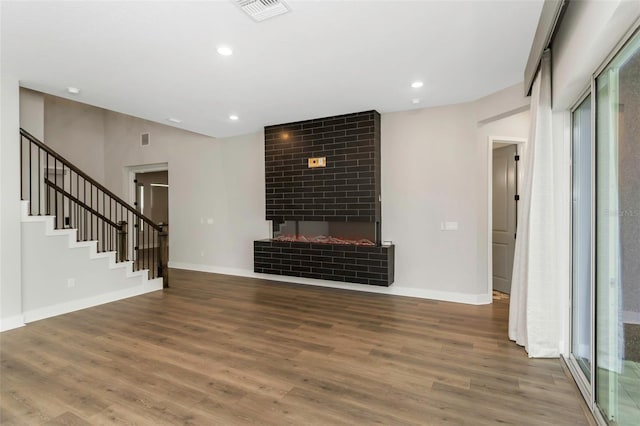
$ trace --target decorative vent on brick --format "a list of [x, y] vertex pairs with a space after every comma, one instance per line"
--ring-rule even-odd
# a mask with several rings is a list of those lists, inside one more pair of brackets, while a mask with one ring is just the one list
[[260, 22], [273, 17], [289, 12], [288, 8], [283, 1], [279, 0], [234, 0], [241, 9], [256, 22]]
[[141, 136], [140, 141], [140, 145], [143, 146], [149, 146], [150, 144], [150, 133], [142, 133]]

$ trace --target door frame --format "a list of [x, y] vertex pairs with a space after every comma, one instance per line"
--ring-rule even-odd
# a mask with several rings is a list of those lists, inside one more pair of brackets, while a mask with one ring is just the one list
[[[156, 163], [152, 164], [131, 166], [125, 167], [125, 171], [129, 180], [127, 182], [129, 190], [129, 196], [128, 196], [130, 205], [135, 208], [136, 196], [136, 187], [135, 178], [137, 173], [153, 172], [160, 171], [169, 171], [168, 163]], [[129, 248], [129, 253], [134, 253], [133, 240], [131, 240]]]
[[163, 171], [169, 171], [168, 163], [156, 163], [154, 164], [140, 165], [127, 167], [129, 194], [129, 202], [131, 206], [135, 206], [136, 198], [136, 192], [135, 177], [137, 173], [141, 173]]
[[[517, 147], [517, 154], [522, 156], [523, 152], [522, 146], [528, 142], [526, 138], [511, 137], [489, 136], [487, 142], [487, 210], [488, 214], [487, 219], [487, 256], [488, 260], [487, 269], [487, 293], [492, 304], [493, 302], [492, 293], [493, 291], [493, 257], [492, 253], [493, 237], [492, 233], [493, 211], [492, 207], [493, 199], [493, 147], [495, 143], [515, 144]], [[520, 192], [521, 185], [523, 174], [523, 167], [519, 167], [517, 179], [517, 191]]]

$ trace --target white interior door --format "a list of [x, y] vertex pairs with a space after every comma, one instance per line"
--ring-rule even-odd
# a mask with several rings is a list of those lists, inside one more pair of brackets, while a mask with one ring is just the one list
[[492, 208], [493, 215], [492, 224], [493, 289], [510, 294], [515, 244], [517, 205], [516, 197], [517, 187], [517, 165], [516, 161], [517, 149], [515, 144], [493, 149]]

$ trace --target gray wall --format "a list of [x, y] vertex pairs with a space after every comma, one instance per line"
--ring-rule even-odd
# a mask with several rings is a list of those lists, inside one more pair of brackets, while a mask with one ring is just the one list
[[[489, 303], [491, 299], [487, 274], [488, 254], [488, 192], [487, 181], [488, 135], [526, 137], [528, 126], [527, 100], [523, 98], [521, 85], [516, 85], [489, 97], [465, 104], [386, 114], [382, 115], [382, 155], [383, 239], [396, 243], [396, 281], [392, 287], [380, 291], [470, 303]], [[170, 266], [253, 276], [253, 240], [269, 237], [269, 224], [264, 218], [264, 132], [223, 139], [214, 139], [160, 124], [84, 105], [72, 105], [66, 100], [52, 99], [45, 103], [45, 140], [52, 116], [62, 118], [73, 125], [54, 126], [58, 151], [67, 156], [75, 149], [86, 153], [77, 159], [91, 167], [97, 157], [87, 155], [93, 150], [104, 149], [103, 165], [105, 185], [125, 199], [130, 200], [129, 168], [142, 165], [167, 163], [169, 171], [169, 210], [171, 218], [171, 241]], [[97, 135], [94, 148], [78, 144], [92, 133], [99, 133], [103, 127], [103, 136]], [[442, 221], [458, 221], [459, 229], [453, 232], [440, 231]], [[140, 147], [140, 133], [150, 132], [151, 145]], [[73, 114], [79, 114], [78, 120], [72, 120]]]
[[23, 88], [20, 88], [20, 127], [33, 135], [40, 140], [44, 139], [44, 96], [42, 93]]
[[105, 168], [104, 158], [105, 144], [105, 110], [54, 96], [45, 95], [44, 124], [44, 134], [46, 139], [45, 143], [100, 183], [104, 184]]

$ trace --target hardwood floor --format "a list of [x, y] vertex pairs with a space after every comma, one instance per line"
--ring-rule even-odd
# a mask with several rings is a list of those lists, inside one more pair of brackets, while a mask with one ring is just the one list
[[211, 274], [171, 270], [171, 289], [44, 320], [0, 334], [0, 422], [4, 425], [168, 424], [219, 425], [251, 424], [272, 425], [469, 424], [565, 425], [588, 424], [577, 393], [557, 359], [528, 359], [524, 350], [507, 339], [508, 299], [496, 300], [493, 305], [473, 306], [402, 297], [330, 289]]

